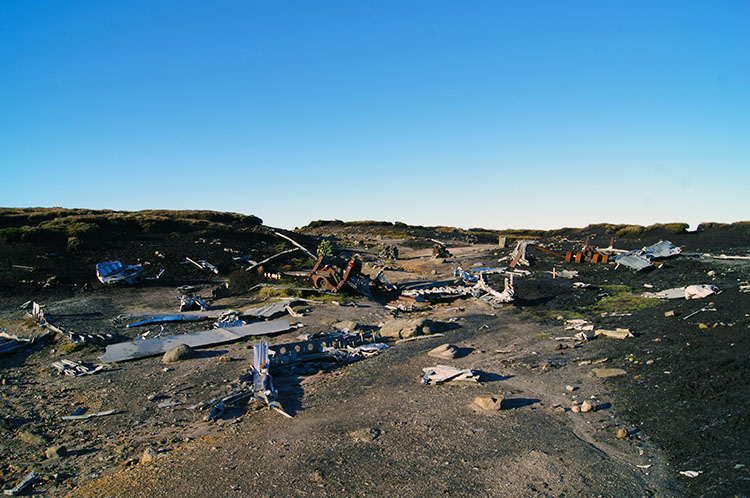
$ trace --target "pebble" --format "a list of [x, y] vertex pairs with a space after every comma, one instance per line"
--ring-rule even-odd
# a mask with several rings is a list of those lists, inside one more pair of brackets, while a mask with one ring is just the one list
[[357, 440], [364, 442], [374, 441], [381, 435], [381, 431], [376, 428], [363, 428], [350, 433], [350, 436]]
[[154, 461], [158, 455], [156, 451], [152, 448], [149, 448], [145, 449], [140, 459], [140, 463], [143, 464], [148, 464]]
[[577, 387], [570, 385], [566, 385], [565, 388], [567, 392], [573, 392], [578, 389], [577, 388]]
[[619, 439], [623, 439], [627, 438], [629, 434], [626, 428], [620, 428], [617, 432], [616, 437]]
[[571, 406], [571, 411], [574, 413], [579, 413], [580, 411], [580, 407], [578, 405], [575, 405]]
[[665, 317], [673, 317], [675, 316], [675, 312], [674, 310], [671, 310], [666, 312], [664, 314]]
[[46, 449], [45, 456], [49, 459], [59, 459], [67, 455], [67, 448], [63, 445], [55, 445]]
[[652, 359], [650, 359], [645, 362], [647, 366], [648, 365], [652, 365], [654, 364], [654, 360]]
[[710, 326], [702, 322], [698, 324], [698, 328], [701, 329], [708, 329], [709, 327]]
[[584, 413], [591, 411], [593, 408], [593, 407], [589, 401], [585, 401], [581, 404], [580, 410]]

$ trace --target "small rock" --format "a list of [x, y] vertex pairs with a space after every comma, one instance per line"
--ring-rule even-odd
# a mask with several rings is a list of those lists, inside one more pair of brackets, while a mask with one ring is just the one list
[[45, 456], [49, 459], [59, 459], [65, 457], [67, 454], [67, 448], [63, 445], [55, 445], [46, 449]]
[[146, 448], [141, 456], [140, 461], [141, 464], [148, 464], [154, 461], [158, 455], [158, 453], [152, 448], [147, 448], [147, 450]]
[[39, 446], [45, 443], [45, 441], [43, 437], [34, 433], [27, 431], [21, 431], [16, 437], [16, 438], [30, 445]]
[[645, 362], [647, 366], [648, 365], [652, 365], [654, 364], [654, 360], [652, 359], [650, 359]]
[[585, 366], [593, 364], [591, 360], [583, 360], [578, 363], [579, 366]]
[[340, 330], [347, 329], [351, 331], [354, 331], [361, 328], [361, 324], [351, 320], [345, 320], [335, 324], [335, 329]]
[[592, 372], [596, 377], [601, 378], [606, 378], [618, 376], [628, 374], [625, 370], [617, 368], [593, 368]]
[[698, 328], [701, 329], [708, 329], [709, 327], [710, 326], [702, 322], [698, 324]]
[[449, 344], [444, 344], [439, 346], [428, 352], [428, 356], [440, 358], [445, 359], [454, 359], [459, 349], [455, 345]]
[[350, 433], [350, 436], [359, 441], [366, 442], [374, 441], [380, 436], [381, 432], [378, 428], [363, 428]]
[[577, 405], [572, 405], [571, 407], [571, 411], [574, 413], [579, 413], [580, 411], [580, 407]]
[[620, 428], [617, 432], [616, 437], [619, 439], [623, 439], [627, 438], [629, 434], [626, 428]]
[[315, 469], [312, 473], [312, 480], [316, 482], [323, 482], [324, 480], [324, 472], [318, 469]]
[[581, 412], [585, 413], [590, 411], [594, 408], [593, 407], [589, 401], [585, 401], [581, 404], [580, 408]]
[[162, 360], [165, 364], [166, 363], [181, 361], [187, 359], [194, 358], [196, 354], [195, 350], [189, 346], [184, 344], [179, 344], [165, 353]]
[[673, 317], [675, 316], [675, 312], [674, 310], [671, 310], [666, 312], [664, 314], [665, 317]]
[[401, 319], [391, 320], [385, 323], [381, 328], [379, 334], [383, 337], [388, 337], [396, 339], [401, 339], [421, 335], [428, 335], [434, 333], [440, 328], [440, 324], [424, 318], [418, 319]]
[[475, 397], [474, 402], [468, 406], [476, 411], [498, 411], [502, 409], [502, 403], [505, 397], [501, 394], [498, 395], [482, 396]]
[[578, 389], [577, 388], [577, 387], [570, 385], [566, 385], [565, 388], [566, 391], [569, 392], [573, 392]]
[[218, 361], [224, 363], [228, 363], [233, 361], [233, 358], [229, 355], [226, 354], [219, 357]]

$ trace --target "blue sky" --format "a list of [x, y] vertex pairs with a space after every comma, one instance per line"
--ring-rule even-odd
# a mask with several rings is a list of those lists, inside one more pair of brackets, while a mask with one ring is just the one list
[[497, 1], [177, 2], [24, 1], [0, 4], [0, 207], [53, 206], [117, 209], [208, 209], [256, 214], [268, 225], [291, 228], [319, 219], [404, 221], [411, 224], [498, 228], [552, 228], [602, 222], [632, 223], [750, 220], [750, 2], [729, 0], [720, 2]]

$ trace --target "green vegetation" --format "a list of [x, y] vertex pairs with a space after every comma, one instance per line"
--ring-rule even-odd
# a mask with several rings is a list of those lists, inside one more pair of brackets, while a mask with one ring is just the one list
[[577, 311], [563, 310], [550, 309], [534, 308], [532, 307], [524, 309], [516, 314], [517, 317], [523, 320], [545, 322], [556, 321], [558, 316], [562, 316], [566, 319], [583, 318], [583, 314]]
[[86, 348], [86, 343], [79, 343], [71, 342], [63, 345], [58, 348], [58, 352], [62, 354], [69, 354], [78, 351], [80, 351]]
[[266, 300], [274, 298], [302, 297], [302, 293], [300, 291], [293, 288], [283, 288], [265, 287], [261, 287], [257, 294], [260, 299]]
[[633, 294], [633, 290], [626, 285], [609, 284], [600, 286], [600, 288], [610, 294], [605, 296], [594, 305], [586, 307], [585, 311], [591, 313], [620, 312], [631, 312], [656, 306], [662, 302], [661, 299], [649, 298]]
[[593, 306], [586, 309], [596, 313], [615, 312], [631, 312], [649, 308], [659, 305], [662, 301], [658, 299], [629, 294], [614, 296], [606, 296]]
[[[73, 250], [79, 249], [86, 243], [111, 234], [134, 233], [140, 232], [151, 233], [168, 233], [190, 231], [227, 232], [235, 230], [236, 225], [245, 225], [255, 228], [263, 222], [260, 218], [241, 214], [191, 210], [185, 211], [147, 210], [134, 212], [120, 211], [52, 208], [26, 208], [22, 209], [2, 208], [0, 212], [0, 237], [7, 243], [19, 242], [42, 243], [57, 245], [67, 245]], [[69, 243], [73, 236], [81, 242], [74, 241], [72, 248]]]
[[381, 238], [400, 239], [408, 239], [412, 238], [408, 233], [404, 231], [386, 230], [376, 232], [376, 235], [383, 237]]

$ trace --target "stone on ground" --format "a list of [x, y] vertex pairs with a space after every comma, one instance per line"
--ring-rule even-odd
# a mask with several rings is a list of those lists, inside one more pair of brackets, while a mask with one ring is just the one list
[[194, 358], [196, 354], [195, 350], [189, 346], [184, 344], [179, 344], [165, 353], [162, 360], [165, 363], [175, 362], [187, 359]]
[[439, 346], [428, 352], [428, 356], [445, 359], [454, 359], [458, 351], [458, 347], [454, 345], [450, 344], [444, 344]]

